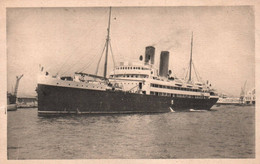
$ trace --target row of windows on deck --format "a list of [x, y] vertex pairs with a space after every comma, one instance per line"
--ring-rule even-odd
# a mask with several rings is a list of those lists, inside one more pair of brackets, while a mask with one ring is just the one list
[[203, 90], [199, 89], [187, 88], [180, 87], [176, 87], [163, 85], [155, 84], [151, 84], [151, 87], [159, 88], [163, 88], [177, 90], [191, 91], [196, 92], [200, 92]]
[[151, 91], [150, 94], [151, 95], [162, 96], [173, 97], [186, 98], [190, 98], [203, 99], [207, 99], [208, 97], [207, 96], [203, 96], [191, 95], [178, 94], [174, 94], [161, 92], [155, 92]]
[[125, 77], [130, 78], [128, 77], [135, 78], [147, 78], [150, 76], [146, 75], [134, 74], [119, 74], [115, 75], [111, 75], [109, 76], [113, 78], [114, 77]]
[[[88, 85], [90, 86], [86, 85], [87, 86], [83, 85], [80, 85], [76, 84], [76, 86], [74, 83], [74, 86], [80, 87], [93, 88], [101, 88], [102, 89], [101, 85], [100, 87], [96, 86], [92, 85], [94, 86]], [[56, 83], [56, 85], [60, 85], [60, 83]], [[71, 86], [70, 82], [68, 85]], [[101, 84], [101, 83], [100, 82], [100, 84]], [[62, 85], [62, 84], [61, 83], [61, 85]]]
[[131, 69], [138, 70], [150, 70], [148, 68], [142, 67], [118, 67], [114, 69], [119, 70], [133, 70]]

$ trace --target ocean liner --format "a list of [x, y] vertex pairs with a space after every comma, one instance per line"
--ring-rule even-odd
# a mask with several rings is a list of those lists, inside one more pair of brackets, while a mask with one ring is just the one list
[[38, 115], [42, 116], [68, 114], [111, 114], [144, 113], [150, 113], [169, 112], [185, 110], [209, 110], [217, 102], [218, 97], [214, 90], [209, 83], [197, 82], [192, 81], [191, 75], [192, 67], [192, 53], [193, 35], [191, 41], [191, 48], [189, 66], [189, 77], [185, 80], [171, 76], [172, 71], [168, 69], [169, 61], [169, 51], [162, 51], [160, 55], [160, 65], [158, 70], [154, 65], [155, 55], [155, 48], [152, 46], [147, 46], [145, 49], [144, 61], [142, 55], [139, 62], [120, 62], [120, 64], [114, 67], [113, 71], [107, 77], [108, 51], [110, 43], [110, 29], [111, 9], [110, 7], [106, 41], [105, 48], [105, 59], [103, 76], [81, 72], [75, 72], [73, 77], [67, 76], [63, 77], [53, 76], [48, 72], [41, 70], [38, 80], [37, 90], [38, 98]]

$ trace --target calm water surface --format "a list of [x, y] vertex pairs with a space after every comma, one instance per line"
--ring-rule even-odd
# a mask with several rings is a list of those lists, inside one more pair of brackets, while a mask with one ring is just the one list
[[105, 159], [110, 158], [134, 158], [138, 159], [143, 158], [153, 159], [160, 158], [255, 158], [255, 108], [251, 106], [242, 107], [232, 106], [213, 107], [215, 111], [193, 112], [180, 112], [159, 114], [147, 115], [133, 114], [135, 115], [121, 115], [89, 116], [85, 115], [77, 116], [55, 117], [48, 118], [37, 116], [37, 109], [19, 109], [13, 112], [8, 112], [8, 159], [86, 159], [101, 158]]

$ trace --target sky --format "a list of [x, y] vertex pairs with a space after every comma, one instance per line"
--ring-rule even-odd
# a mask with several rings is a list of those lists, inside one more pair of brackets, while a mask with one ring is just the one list
[[[184, 76], [185, 68], [188, 68], [191, 45], [191, 35], [193, 31], [193, 62], [198, 73], [204, 81], [209, 80], [214, 88], [220, 92], [235, 96], [239, 96], [242, 87], [247, 80], [247, 88], [250, 89], [254, 87], [255, 79], [255, 68], [254, 9], [249, 6], [212, 7], [113, 7], [111, 19], [111, 44], [113, 55], [117, 65], [120, 61], [138, 61], [140, 55], [144, 55], [146, 46], [155, 46], [155, 65], [159, 68], [159, 57], [161, 51], [170, 51], [170, 57], [169, 68], [179, 77]], [[109, 8], [95, 7], [89, 8], [7, 8], [7, 61], [8, 91], [11, 93], [15, 85], [15, 77], [24, 73], [24, 77], [20, 81], [18, 96], [32, 96], [36, 95], [35, 89], [37, 85], [37, 76], [39, 72], [39, 65], [43, 66], [50, 74], [71, 75], [77, 71], [82, 71], [88, 73], [95, 73], [98, 61], [102, 53], [107, 33], [107, 29]], [[112, 71], [113, 65], [111, 52], [108, 61], [108, 72]], [[98, 74], [102, 76], [103, 72], [104, 55], [101, 60]]]

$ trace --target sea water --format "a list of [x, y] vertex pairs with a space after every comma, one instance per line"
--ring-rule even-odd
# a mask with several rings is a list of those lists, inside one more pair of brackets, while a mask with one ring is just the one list
[[27, 109], [23, 108], [13, 112], [8, 112], [8, 120], [7, 145], [8, 159], [109, 159], [114, 158], [127, 159], [131, 158], [138, 159], [158, 159], [163, 158], [167, 159], [202, 158], [255, 158], [255, 106], [221, 106], [219, 107], [213, 107], [211, 111], [172, 112], [159, 114], [99, 115], [79, 115], [56, 117], [38, 117], [36, 108]]

